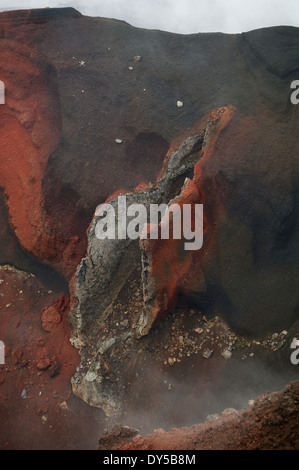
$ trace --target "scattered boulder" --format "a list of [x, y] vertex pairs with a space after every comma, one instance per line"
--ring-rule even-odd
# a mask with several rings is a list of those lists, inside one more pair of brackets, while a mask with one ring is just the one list
[[41, 313], [42, 328], [46, 331], [49, 332], [53, 331], [61, 321], [63, 313], [68, 309], [69, 303], [68, 299], [62, 294], [55, 302], [52, 306], [44, 308]]
[[226, 349], [222, 351], [221, 354], [223, 358], [227, 360], [231, 358], [232, 356], [232, 352], [230, 350]]

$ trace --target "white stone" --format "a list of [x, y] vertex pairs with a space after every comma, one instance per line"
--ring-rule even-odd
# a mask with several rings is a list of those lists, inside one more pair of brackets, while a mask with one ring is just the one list
[[227, 349], [223, 351], [222, 352], [221, 354], [223, 358], [227, 360], [231, 358], [232, 356], [232, 352]]
[[89, 370], [85, 376], [85, 381], [90, 382], [94, 381], [97, 377], [97, 374], [94, 372], [90, 371]]

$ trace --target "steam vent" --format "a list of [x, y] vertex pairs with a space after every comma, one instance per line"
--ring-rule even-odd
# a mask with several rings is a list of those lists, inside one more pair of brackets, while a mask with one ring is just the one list
[[[182, 35], [137, 28], [119, 20], [85, 17], [73, 8], [8, 11], [0, 14], [0, 78], [3, 88], [0, 112], [0, 341], [0, 449], [299, 449], [299, 281], [299, 106], [291, 98], [291, 84], [299, 78], [299, 29], [292, 27], [273, 27], [240, 34], [205, 33]], [[201, 231], [201, 241], [196, 248], [184, 233], [175, 238], [175, 211], [168, 210], [169, 236], [160, 237], [168, 219], [149, 220], [151, 208], [162, 205], [169, 210], [173, 203], [181, 215], [189, 207], [189, 232]], [[137, 237], [125, 235], [136, 212], [120, 213], [120, 202], [147, 214]], [[116, 237], [98, 237], [108, 207], [113, 218]], [[195, 210], [202, 207], [202, 218]]]

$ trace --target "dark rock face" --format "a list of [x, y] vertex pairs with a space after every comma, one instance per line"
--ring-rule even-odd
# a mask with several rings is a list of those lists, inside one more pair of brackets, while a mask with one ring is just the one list
[[[111, 358], [118, 348], [131, 341], [135, 344], [179, 304], [191, 305], [212, 315], [216, 312], [241, 334], [259, 336], [292, 325], [298, 317], [299, 295], [298, 242], [299, 183], [298, 146], [298, 108], [290, 103], [290, 82], [299, 78], [299, 33], [297, 28], [277, 27], [237, 35], [203, 34], [186, 36], [138, 29], [119, 21], [83, 17], [73, 9], [49, 10], [0, 14], [1, 77], [6, 87], [6, 105], [1, 105], [0, 182], [9, 210], [9, 217], [1, 212], [7, 228], [0, 231], [1, 260], [25, 267], [29, 255], [63, 274], [70, 283], [72, 341], [82, 354], [82, 368], [73, 381], [74, 391], [86, 401], [110, 411], [117, 407], [118, 389], [126, 388], [121, 379], [110, 387], [114, 366]], [[95, 208], [106, 201], [115, 201], [118, 194], [127, 194], [128, 201], [146, 204], [176, 201], [204, 204], [204, 242], [201, 250], [182, 254], [180, 243], [167, 241], [101, 243], [95, 236]], [[129, 324], [119, 334], [111, 326], [123, 312], [126, 304]], [[17, 237], [20, 255], [13, 250], [5, 251], [4, 242], [13, 247]], [[175, 155], [186, 157], [189, 162], [173, 165]], [[184, 154], [184, 148], [195, 138], [189, 154]], [[86, 361], [91, 348], [94, 352], [93, 362]]]

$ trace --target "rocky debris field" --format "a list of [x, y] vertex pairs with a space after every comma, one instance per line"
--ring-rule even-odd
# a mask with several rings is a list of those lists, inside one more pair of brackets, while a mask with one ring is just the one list
[[101, 427], [100, 420], [105, 424], [105, 419], [100, 410], [89, 410], [87, 405], [72, 395], [70, 380], [79, 359], [77, 352], [70, 344], [68, 338], [69, 331], [68, 318], [68, 297], [66, 293], [52, 290], [42, 284], [35, 276], [6, 265], [0, 268], [0, 292], [1, 334], [5, 341], [5, 364], [0, 366], [0, 449], [59, 449], [94, 448], [95, 443], [90, 441], [90, 436], [85, 438], [87, 429], [93, 429], [96, 434]]

